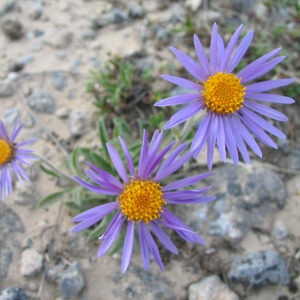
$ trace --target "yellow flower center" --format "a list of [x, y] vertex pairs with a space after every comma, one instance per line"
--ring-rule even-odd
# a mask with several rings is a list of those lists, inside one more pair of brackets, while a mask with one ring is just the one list
[[241, 78], [239, 78], [233, 74], [228, 74], [224, 72], [219, 72], [209, 77], [207, 81], [203, 85], [203, 91], [202, 95], [207, 109], [215, 113], [226, 114], [231, 114], [235, 112], [240, 109], [243, 105], [245, 92], [246, 87], [241, 84]]
[[131, 180], [129, 184], [125, 184], [124, 189], [122, 193], [119, 197], [120, 205], [122, 212], [129, 220], [138, 221], [143, 221], [147, 223], [150, 221], [160, 217], [159, 213], [163, 211], [162, 206], [166, 203], [163, 197], [162, 186], [158, 183], [154, 182], [150, 180], [143, 180], [137, 179], [135, 180]]
[[11, 161], [11, 160], [13, 156], [13, 148], [11, 144], [7, 141], [2, 139], [0, 139], [0, 166], [4, 165]]

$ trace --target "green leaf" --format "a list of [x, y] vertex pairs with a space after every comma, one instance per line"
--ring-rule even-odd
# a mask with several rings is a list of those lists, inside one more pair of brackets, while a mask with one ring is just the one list
[[48, 195], [39, 201], [38, 206], [39, 207], [48, 207], [54, 204], [60, 200], [61, 200], [62, 196], [67, 193], [72, 192], [72, 190], [75, 188], [70, 188], [62, 191], [56, 192], [49, 195]]
[[56, 178], [60, 178], [61, 176], [57, 173], [54, 171], [47, 168], [41, 164], [40, 165], [41, 170], [47, 174]]
[[103, 149], [105, 153], [107, 158], [109, 158], [109, 154], [107, 149], [106, 144], [108, 141], [109, 140], [107, 131], [104, 119], [103, 118], [99, 118], [98, 128], [99, 134], [99, 138], [102, 145], [102, 149]]
[[74, 170], [78, 176], [81, 176], [82, 174], [79, 164], [79, 157], [81, 153], [80, 152], [80, 148], [78, 147], [76, 147], [73, 151], [71, 155], [71, 160], [72, 166]]
[[113, 217], [113, 214], [109, 214], [109, 215], [102, 219], [100, 223], [92, 230], [88, 233], [87, 237], [92, 240], [98, 238], [102, 236], [109, 225]]

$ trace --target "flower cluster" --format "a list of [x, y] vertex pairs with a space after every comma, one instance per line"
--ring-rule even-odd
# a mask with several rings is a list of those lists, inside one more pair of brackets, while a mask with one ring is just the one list
[[[163, 99], [157, 102], [154, 106], [188, 105], [178, 111], [165, 125], [164, 129], [169, 129], [205, 112], [189, 149], [188, 143], [181, 143], [172, 150], [175, 142], [163, 145], [163, 132], [155, 131], [149, 143], [148, 133], [144, 130], [138, 166], [134, 165], [133, 159], [124, 140], [119, 136], [122, 155], [108, 142], [107, 151], [118, 175], [117, 177], [87, 161], [89, 167], [86, 171], [87, 180], [74, 176], [75, 180], [84, 188], [97, 194], [113, 196], [115, 200], [90, 209], [79, 214], [72, 221], [78, 223], [71, 232], [78, 232], [97, 224], [105, 217], [112, 213], [112, 220], [101, 237], [102, 243], [98, 251], [98, 257], [104, 256], [124, 228], [125, 232], [121, 266], [122, 273], [126, 271], [130, 263], [133, 251], [136, 231], [139, 239], [142, 260], [145, 269], [149, 269], [151, 253], [161, 270], [163, 270], [163, 265], [154, 236], [170, 252], [177, 254], [178, 250], [163, 228], [172, 229], [187, 242], [204, 244], [203, 240], [167, 208], [168, 204], [198, 204], [213, 201], [216, 197], [203, 194], [212, 187], [198, 188], [200, 181], [211, 175], [211, 173], [198, 174], [171, 182], [168, 177], [177, 171], [193, 157], [197, 157], [207, 144], [207, 160], [208, 170], [212, 168], [214, 157], [214, 151], [216, 144], [225, 163], [227, 151], [236, 165], [241, 154], [245, 162], [250, 163], [250, 158], [247, 146], [251, 148], [256, 155], [262, 156], [261, 150], [253, 135], [261, 142], [273, 148], [278, 147], [267, 133], [285, 139], [284, 133], [267, 121], [264, 117], [280, 121], [287, 121], [287, 117], [280, 112], [262, 103], [274, 103], [289, 104], [295, 102], [291, 98], [266, 92], [292, 83], [293, 79], [279, 79], [256, 82], [252, 82], [267, 73], [284, 60], [285, 56], [277, 56], [280, 47], [264, 55], [237, 72], [233, 73], [251, 44], [254, 32], [250, 30], [239, 43], [242, 30], [242, 24], [235, 32], [226, 47], [215, 23], [212, 30], [209, 58], [199, 38], [195, 34], [194, 39], [195, 51], [199, 62], [174, 47], [169, 48], [185, 68], [195, 79], [193, 80], [163, 74], [162, 78], [179, 86], [187, 88], [195, 92]], [[10, 136], [0, 120], [0, 160], [2, 201], [8, 193], [12, 193], [12, 181], [10, 173], [10, 166], [16, 176], [21, 182], [21, 177], [30, 180], [20, 164], [28, 164], [28, 159], [33, 158], [31, 150], [21, 148], [34, 140], [32, 139], [17, 144], [15, 140], [22, 127], [17, 120]]]

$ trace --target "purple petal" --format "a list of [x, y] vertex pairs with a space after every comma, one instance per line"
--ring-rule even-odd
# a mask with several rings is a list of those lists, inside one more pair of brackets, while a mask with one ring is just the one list
[[255, 72], [264, 64], [269, 60], [280, 52], [281, 48], [276, 48], [278, 49], [273, 50], [261, 57], [256, 60], [248, 65], [240, 71], [237, 75], [239, 78], [243, 78], [248, 74]]
[[164, 192], [164, 199], [167, 201], [175, 199], [182, 199], [186, 198], [195, 197], [205, 192], [211, 188], [211, 186], [198, 190], [188, 190], [172, 191]]
[[178, 254], [178, 250], [174, 244], [168, 236], [159, 225], [158, 226], [155, 222], [151, 222], [151, 227], [154, 233], [158, 239], [165, 247], [167, 249], [171, 252], [175, 254]]
[[224, 129], [226, 141], [226, 146], [230, 155], [232, 159], [235, 164], [238, 164], [239, 160], [237, 148], [236, 143], [234, 136], [232, 132], [232, 129], [228, 120], [228, 118], [225, 118], [223, 119], [224, 123]]
[[[257, 124], [246, 115], [245, 116], [244, 114], [242, 119], [245, 124], [256, 136], [260, 141], [269, 146], [273, 148], [277, 149], [277, 145]], [[243, 112], [243, 108], [241, 111]]]
[[233, 51], [237, 44], [237, 42], [240, 36], [243, 26], [244, 25], [240, 25], [235, 32], [231, 38], [226, 48], [225, 53], [222, 60], [220, 68], [220, 71], [225, 71], [229, 61], [232, 55]]
[[253, 137], [238, 117], [235, 117], [235, 121], [237, 125], [237, 128], [239, 128], [239, 133], [240, 131], [241, 136], [244, 140], [254, 152], [254, 153], [260, 157], [262, 157], [262, 153], [260, 148], [257, 143]]
[[82, 179], [77, 176], [74, 176], [74, 179], [80, 184], [84, 187], [96, 193], [106, 195], [118, 195], [120, 190], [116, 189], [102, 188], [98, 186], [93, 185]]
[[178, 189], [192, 185], [212, 175], [214, 173], [205, 173], [203, 174], [196, 175], [194, 176], [188, 177], [184, 179], [179, 180], [169, 184], [162, 188], [163, 191], [169, 191], [174, 189]]
[[138, 170], [138, 176], [144, 179], [146, 179], [144, 175], [146, 167], [146, 162], [148, 154], [148, 135], [146, 130], [144, 130], [143, 135], [142, 147], [141, 148], [140, 156]]
[[0, 134], [2, 138], [8, 141], [9, 139], [6, 129], [2, 121], [0, 121]]
[[119, 194], [122, 191], [121, 188], [117, 187], [109, 182], [106, 178], [101, 177], [100, 174], [97, 173], [90, 169], [86, 169], [86, 173], [89, 178], [93, 181], [99, 185], [101, 185], [105, 187], [106, 188], [113, 190], [118, 190]]
[[193, 90], [201, 90], [203, 89], [201, 85], [192, 81], [183, 78], [167, 75], [162, 75], [161, 78], [165, 80], [175, 84], [179, 86], [187, 88]]
[[75, 233], [86, 229], [95, 224], [99, 222], [102, 218], [99, 216], [93, 216], [95, 217], [91, 217], [87, 219], [86, 219], [71, 229], [71, 232]]
[[119, 175], [122, 179], [124, 182], [128, 183], [129, 181], [128, 175], [126, 171], [125, 167], [122, 160], [120, 156], [114, 147], [108, 143], [107, 144], [107, 149], [111, 158], [113, 164]]
[[212, 73], [218, 72], [217, 71], [217, 54], [218, 32], [218, 28], [216, 24], [217, 23], [214, 23], [212, 31], [210, 47], [210, 61], [211, 69]]
[[86, 211], [79, 214], [72, 219], [72, 222], [79, 222], [84, 221], [84, 220], [95, 216], [99, 216], [100, 218], [99, 220], [103, 218], [114, 210], [119, 206], [119, 202], [110, 202], [112, 203], [107, 203], [90, 209]]
[[150, 265], [150, 261], [149, 250], [147, 242], [147, 238], [145, 234], [145, 227], [147, 227], [147, 225], [143, 222], [139, 222], [138, 225], [138, 229], [139, 237], [141, 248], [141, 252], [143, 264], [145, 270], [148, 270]]
[[214, 153], [217, 135], [218, 125], [218, 118], [214, 115], [212, 115], [210, 127], [209, 128], [207, 144], [207, 161], [208, 169], [211, 170], [213, 162], [214, 157]]
[[243, 109], [243, 113], [245, 114], [257, 124], [265, 130], [274, 135], [280, 138], [286, 138], [285, 134], [277, 128], [276, 127], [272, 125], [264, 119], [256, 114], [252, 111], [244, 107]]
[[221, 63], [224, 55], [225, 53], [225, 48], [223, 40], [220, 34], [218, 34], [218, 56], [217, 63], [218, 63], [217, 70], [219, 71], [223, 71], [221, 70], [220, 69]]
[[247, 74], [243, 75], [243, 77], [239, 76], [238, 77], [242, 78], [241, 83], [245, 83], [249, 81], [253, 80], [259, 77], [264, 75], [271, 70], [278, 64], [284, 60], [285, 58], [285, 56], [279, 56], [281, 57], [277, 57], [265, 63], [266, 64], [256, 66], [256, 68], [254, 68], [247, 73], [245, 72], [243, 72]]
[[180, 124], [195, 115], [201, 110], [202, 104], [198, 102], [195, 102], [182, 109], [173, 115], [169, 121], [165, 124], [164, 129], [169, 129]]
[[125, 239], [124, 244], [123, 250], [122, 257], [121, 269], [122, 273], [125, 273], [129, 265], [131, 258], [133, 250], [134, 242], [134, 224], [132, 221], [128, 221], [126, 235]]
[[123, 185], [116, 177], [109, 173], [101, 169], [100, 169], [89, 162], [86, 161], [86, 164], [92, 168], [95, 172], [99, 173], [99, 177], [100, 176], [112, 185], [116, 187], [118, 190], [118, 188], [121, 189], [123, 188]]
[[249, 101], [245, 101], [244, 105], [252, 110], [257, 112], [265, 116], [276, 120], [285, 122], [288, 121], [288, 117], [276, 110], [261, 104]]
[[191, 150], [194, 154], [194, 157], [198, 156], [200, 153], [206, 142], [208, 137], [207, 133], [211, 122], [212, 116], [212, 115], [209, 111], [204, 117], [200, 124], [199, 128], [197, 130], [196, 134], [194, 138], [191, 146]]
[[295, 102], [295, 100], [289, 97], [273, 94], [267, 94], [252, 92], [247, 92], [245, 96], [245, 98], [253, 99], [256, 100], [261, 101], [274, 103], [291, 104]]
[[276, 80], [270, 80], [264, 81], [257, 83], [252, 84], [247, 86], [246, 89], [246, 93], [251, 92], [258, 93], [267, 91], [273, 89], [288, 85], [293, 83], [294, 81], [294, 79], [280, 79]]
[[13, 170], [17, 177], [20, 182], [22, 182], [22, 180], [20, 176], [21, 174], [25, 180], [30, 181], [30, 180], [27, 174], [23, 169], [17, 162], [13, 161], [11, 163]]
[[34, 142], [35, 141], [37, 140], [34, 138], [32, 138], [30, 139], [17, 144], [18, 149], [20, 147], [22, 147], [26, 145]]
[[106, 253], [113, 243], [118, 235], [122, 227], [124, 220], [121, 216], [114, 222], [106, 233], [106, 235], [99, 249], [97, 254], [99, 258], [103, 256]]
[[10, 136], [10, 141], [13, 142], [20, 132], [23, 126], [23, 124], [18, 125], [18, 121], [16, 121]]
[[194, 37], [194, 44], [198, 59], [202, 66], [204, 71], [208, 77], [211, 73], [209, 63], [203, 46], [202, 45], [200, 40], [195, 34]]
[[126, 144], [122, 138], [120, 137], [119, 136], [119, 140], [121, 144], [123, 151], [125, 155], [128, 167], [131, 174], [135, 179], [136, 175], [133, 162], [130, 154]]
[[164, 269], [163, 263], [162, 263], [160, 255], [156, 244], [151, 234], [148, 226], [144, 226], [144, 233], [145, 239], [148, 245], [149, 250], [150, 250], [153, 255], [154, 258], [159, 266], [161, 271], [165, 270]]
[[197, 100], [199, 100], [201, 96], [200, 97], [200, 93], [188, 93], [190, 94], [185, 94], [174, 96], [167, 98], [161, 100], [155, 103], [154, 106], [158, 106], [161, 107], [166, 106], [170, 106], [184, 104]]
[[252, 30], [248, 32], [239, 45], [235, 52], [226, 69], [227, 74], [228, 73], [232, 73], [232, 72], [241, 60], [248, 49], [253, 39], [254, 31]]
[[201, 196], [194, 197], [182, 199], [176, 199], [168, 200], [167, 202], [170, 204], [182, 205], [191, 204], [201, 204], [211, 202], [215, 200], [217, 198], [214, 196], [205, 196], [201, 195]]
[[218, 115], [217, 114], [218, 121], [217, 138], [217, 142], [220, 155], [223, 162], [227, 161], [226, 160], [226, 156], [225, 139], [225, 134], [224, 130], [223, 117]]
[[207, 77], [201, 66], [193, 59], [189, 56], [177, 49], [172, 47], [170, 47], [170, 50], [174, 53], [177, 58], [181, 63], [186, 70], [198, 80], [203, 82], [205, 81]]

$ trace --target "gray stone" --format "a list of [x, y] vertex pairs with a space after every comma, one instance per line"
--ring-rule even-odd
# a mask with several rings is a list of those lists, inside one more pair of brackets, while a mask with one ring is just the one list
[[23, 33], [22, 25], [19, 21], [13, 20], [8, 19], [3, 22], [1, 26], [4, 33], [8, 38], [12, 40], [16, 40], [22, 37]]
[[263, 286], [271, 284], [276, 285], [288, 285], [290, 281], [290, 277], [284, 260], [276, 251], [272, 250], [266, 250], [247, 254], [241, 257], [237, 257], [232, 260], [228, 274], [228, 279], [233, 283], [240, 283], [247, 284], [254, 288], [259, 288]]
[[134, 19], [143, 17], [145, 13], [143, 7], [136, 3], [132, 2], [128, 5], [129, 15], [130, 17]]
[[66, 56], [66, 52], [63, 50], [57, 50], [56, 53], [55, 52], [57, 58], [63, 60]]
[[24, 290], [20, 287], [11, 287], [4, 290], [0, 291], [0, 300], [28, 300], [30, 299], [28, 295], [25, 290]]
[[15, 232], [19, 232], [23, 233], [24, 231], [24, 227], [18, 215], [10, 208], [8, 208], [4, 206], [4, 210], [2, 207], [0, 210], [0, 237], [2, 238], [7, 235], [10, 235]]
[[103, 16], [104, 21], [117, 24], [120, 24], [127, 20], [127, 16], [124, 12], [117, 8], [114, 8], [105, 14]]
[[7, 98], [13, 96], [13, 95], [15, 91], [13, 84], [9, 81], [1, 81], [0, 84], [0, 98]]
[[172, 39], [172, 34], [166, 27], [159, 25], [157, 25], [153, 27], [153, 34], [156, 39], [161, 43], [165, 45], [169, 45], [171, 43]]
[[32, 182], [28, 181], [21, 182], [17, 181], [16, 184], [16, 188], [13, 196], [14, 198], [14, 202], [21, 205], [29, 205], [27, 204], [35, 205], [38, 201], [40, 199], [39, 195], [34, 187], [34, 185]]
[[229, 240], [234, 241], [238, 241], [242, 239], [242, 238], [249, 229], [249, 225], [247, 221], [248, 219], [246, 213], [241, 210], [233, 209], [230, 211], [221, 213], [218, 219], [209, 223], [209, 232], [211, 235], [220, 236]]
[[79, 295], [85, 284], [85, 281], [78, 261], [75, 261], [64, 271], [59, 281], [59, 285], [58, 286], [64, 299], [66, 298], [67, 299], [71, 297], [75, 297]]
[[30, 107], [37, 112], [41, 113], [52, 114], [54, 111], [54, 101], [51, 95], [47, 92], [43, 90], [38, 89], [34, 89], [28, 101]]
[[221, 281], [218, 276], [214, 275], [213, 276], [207, 277], [198, 282], [193, 284], [189, 286], [188, 291], [188, 300], [238, 300], [239, 298], [234, 292], [230, 290], [228, 286]]
[[60, 49], [61, 48], [66, 48], [72, 43], [73, 37], [73, 33], [67, 30], [57, 30], [49, 39], [48, 43], [53, 47], [56, 48]]
[[287, 158], [287, 162], [286, 164], [288, 169], [296, 170], [300, 170], [300, 148], [295, 148], [290, 151], [290, 153]]
[[61, 108], [57, 109], [56, 114], [57, 117], [61, 119], [67, 118], [68, 117], [70, 113], [70, 109], [69, 108], [64, 106], [65, 107], [59, 107]]
[[71, 114], [69, 116], [68, 125], [70, 133], [72, 136], [77, 137], [83, 135], [84, 133], [85, 128], [86, 120], [83, 113], [79, 112], [71, 112]]
[[20, 111], [18, 108], [13, 107], [5, 110], [3, 115], [4, 123], [7, 125], [13, 125], [18, 117], [19, 117]]
[[268, 13], [268, 8], [261, 2], [259, 2], [254, 5], [254, 9], [253, 10], [256, 17], [261, 20], [265, 20]]
[[0, 281], [1, 283], [2, 279], [6, 278], [9, 270], [10, 263], [11, 263], [13, 258], [13, 254], [11, 250], [5, 245], [4, 240], [2, 243], [1, 238], [3, 238], [3, 236], [2, 235], [0, 238], [0, 250], [1, 248], [0, 255]]
[[274, 224], [272, 233], [274, 237], [278, 240], [282, 240], [286, 238], [289, 234], [289, 230], [287, 226], [283, 220], [277, 220]]
[[185, 5], [189, 8], [194, 12], [197, 12], [199, 9], [202, 3], [202, 0], [186, 0], [185, 3]]
[[28, 55], [18, 60], [18, 63], [21, 64], [26, 65], [34, 61], [34, 56], [32, 55]]
[[14, 10], [16, 6], [16, 0], [8, 0], [10, 1], [5, 1], [7, 2], [3, 4], [0, 8], [0, 16], [2, 16]]
[[93, 30], [86, 30], [88, 31], [84, 31], [82, 34], [82, 38], [86, 40], [94, 40], [96, 37], [96, 32]]
[[172, 5], [171, 10], [170, 22], [174, 24], [182, 22], [183, 16], [184, 11], [183, 10], [181, 5], [179, 4], [181, 3], [176, 3]]
[[81, 60], [78, 58], [74, 59], [73, 59], [70, 64], [71, 69], [77, 69], [81, 64]]
[[255, 4], [255, 0], [250, 0], [246, 1], [242, 0], [233, 0], [232, 3], [235, 10], [242, 12], [247, 12], [253, 10], [253, 5]]
[[28, 15], [29, 18], [33, 20], [37, 20], [38, 19], [42, 16], [43, 10], [42, 5], [39, 3], [32, 3], [29, 8]]
[[28, 248], [30, 249], [27, 249], [22, 252], [21, 261], [21, 275], [27, 277], [33, 277], [38, 275], [41, 271], [43, 267], [43, 256], [33, 248]]
[[67, 87], [68, 83], [68, 79], [65, 73], [58, 71], [52, 74], [51, 78], [53, 86], [59, 91], [61, 91], [65, 89]]

